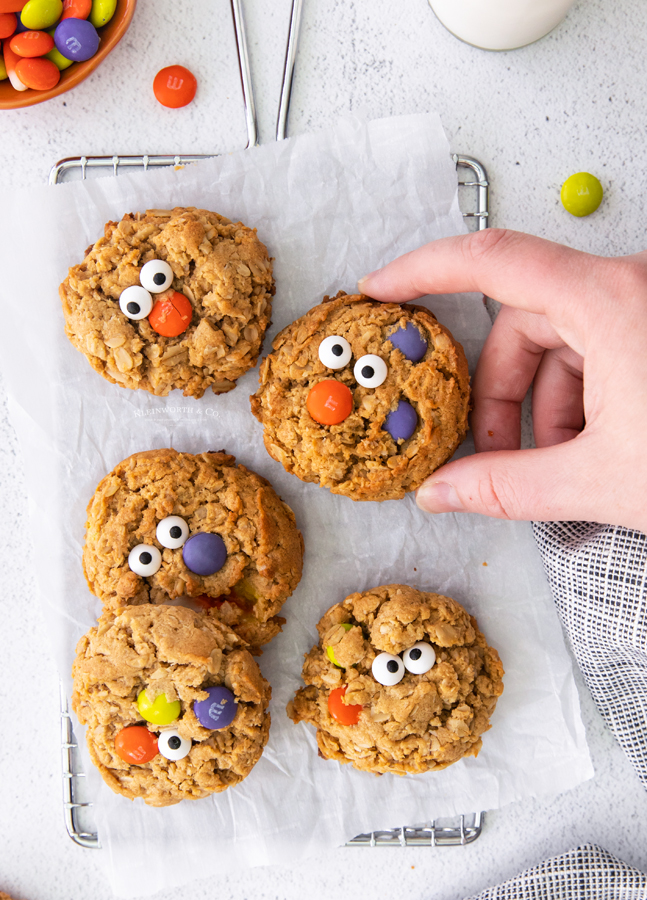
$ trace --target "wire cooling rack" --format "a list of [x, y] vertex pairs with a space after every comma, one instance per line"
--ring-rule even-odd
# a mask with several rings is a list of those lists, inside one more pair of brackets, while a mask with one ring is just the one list
[[[92, 803], [85, 784], [78, 745], [74, 733], [65, 690], [61, 684], [61, 749], [65, 824], [69, 836], [77, 845], [90, 849], [100, 849], [100, 841], [92, 816]], [[408, 826], [358, 835], [347, 843], [346, 847], [438, 847], [470, 844], [480, 836], [485, 818], [482, 812], [450, 818], [433, 820], [420, 826]], [[118, 175], [123, 171], [133, 169], [148, 170], [152, 168], [186, 164], [209, 158], [210, 154], [145, 154], [141, 155], [84, 156], [62, 159], [51, 168], [49, 184], [57, 184], [67, 180], [86, 180], [89, 172]], [[483, 230], [488, 227], [489, 205], [489, 183], [485, 169], [479, 161], [469, 156], [454, 154], [452, 158], [458, 170], [459, 204], [470, 231]], [[233, 26], [235, 33], [247, 134], [246, 148], [257, 145], [257, 125], [241, 0], [230, 0]], [[286, 136], [303, 0], [293, 0], [291, 12], [275, 139], [283, 140]]]

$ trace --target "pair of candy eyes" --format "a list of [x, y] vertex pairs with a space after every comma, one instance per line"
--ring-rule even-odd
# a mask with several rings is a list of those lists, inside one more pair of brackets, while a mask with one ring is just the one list
[[173, 279], [173, 271], [170, 265], [162, 260], [151, 260], [144, 265], [140, 271], [140, 285], [134, 285], [127, 288], [120, 294], [119, 303], [121, 311], [131, 320], [140, 320], [146, 318], [150, 313], [153, 307], [153, 301], [152, 294], [161, 293], [171, 286]]
[[[156, 530], [156, 538], [163, 547], [170, 549], [177, 549], [183, 546], [189, 535], [189, 527], [185, 520], [178, 516], [171, 516], [159, 521]], [[152, 545], [139, 544], [130, 551], [128, 561], [130, 569], [142, 577], [148, 577], [155, 574], [161, 566], [162, 559], [159, 549]]]
[[376, 681], [385, 686], [392, 686], [398, 684], [403, 678], [406, 671], [415, 674], [425, 674], [435, 665], [436, 655], [432, 645], [422, 641], [415, 644], [403, 653], [402, 657], [385, 652], [379, 653], [372, 663], [372, 674]]
[[[376, 388], [385, 382], [388, 372], [387, 365], [381, 357], [373, 354], [368, 354], [359, 358], [354, 366], [353, 373], [356, 380], [361, 386], [369, 388]], [[328, 368], [336, 370], [341, 369], [348, 365], [352, 357], [352, 350], [348, 341], [341, 336], [331, 335], [323, 340], [319, 345], [318, 352], [320, 361]]]

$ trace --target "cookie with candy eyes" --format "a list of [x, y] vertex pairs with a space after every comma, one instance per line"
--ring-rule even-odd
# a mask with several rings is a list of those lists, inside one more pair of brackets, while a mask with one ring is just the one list
[[466, 756], [476, 756], [481, 748], [481, 735], [490, 728], [490, 719], [503, 688], [503, 669], [497, 651], [489, 647], [474, 618], [451, 598], [401, 585], [389, 585], [351, 595], [328, 610], [317, 625], [320, 641], [306, 656], [302, 674], [306, 687], [298, 690], [287, 711], [295, 723], [303, 721], [315, 726], [320, 755], [372, 773], [413, 774], [442, 769]]
[[108, 222], [103, 237], [87, 250], [84, 261], [72, 267], [59, 290], [65, 318], [66, 332], [73, 345], [85, 355], [94, 369], [109, 381], [131, 389], [142, 389], [162, 397], [179, 388], [187, 396], [201, 397], [209, 387], [217, 394], [231, 390], [239, 377], [256, 364], [270, 316], [274, 288], [271, 259], [253, 229], [206, 210], [179, 207], [172, 210], [154, 210], [126, 215], [119, 223]]
[[180, 606], [128, 606], [114, 613], [104, 613], [95, 627], [79, 641], [73, 668], [73, 707], [85, 729], [90, 756], [111, 789], [131, 799], [141, 797], [151, 806], [167, 806], [185, 799], [199, 799], [238, 784], [259, 760], [269, 735], [270, 719], [267, 709], [272, 691], [243, 641], [220, 621]]
[[303, 544], [293, 513], [264, 478], [246, 469], [223, 451], [193, 455], [165, 449], [135, 454], [118, 464], [99, 484], [89, 504], [83, 560], [84, 571], [91, 591], [102, 600], [105, 608], [114, 610], [125, 605], [162, 604], [173, 600], [213, 611], [256, 650], [280, 631], [282, 620], [276, 613], [301, 580]]
[[362, 295], [345, 295], [342, 291], [333, 299], [328, 298], [282, 331], [273, 342], [274, 351], [261, 363], [259, 388], [251, 400], [253, 414], [264, 426], [263, 440], [270, 455], [302, 480], [319, 484], [355, 500], [395, 500], [418, 487], [427, 476], [450, 458], [466, 434], [470, 399], [468, 367], [462, 348], [428, 310], [419, 306], [377, 303]]

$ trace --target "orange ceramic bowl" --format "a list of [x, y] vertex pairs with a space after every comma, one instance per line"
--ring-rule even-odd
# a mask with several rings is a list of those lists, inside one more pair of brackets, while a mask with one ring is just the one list
[[115, 13], [110, 21], [99, 30], [100, 44], [97, 53], [91, 58], [83, 62], [78, 62], [61, 72], [61, 77], [57, 85], [50, 90], [40, 91], [29, 89], [25, 91], [16, 91], [11, 85], [8, 79], [0, 82], [0, 109], [14, 109], [31, 106], [40, 103], [69, 91], [90, 75], [123, 37], [130, 24], [135, 10], [136, 0], [118, 0]]

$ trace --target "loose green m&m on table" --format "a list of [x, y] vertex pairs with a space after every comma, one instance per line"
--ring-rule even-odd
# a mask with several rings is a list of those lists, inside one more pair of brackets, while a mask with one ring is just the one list
[[152, 703], [144, 690], [142, 690], [137, 697], [137, 703], [138, 709], [141, 715], [146, 721], [159, 725], [167, 725], [174, 721], [179, 717], [181, 710], [181, 705], [180, 701], [173, 701], [169, 702], [165, 694], [159, 694]]
[[562, 204], [568, 212], [577, 217], [584, 217], [594, 212], [600, 205], [603, 195], [603, 189], [599, 180], [593, 175], [587, 172], [580, 172], [572, 175], [563, 183], [560, 196]]

